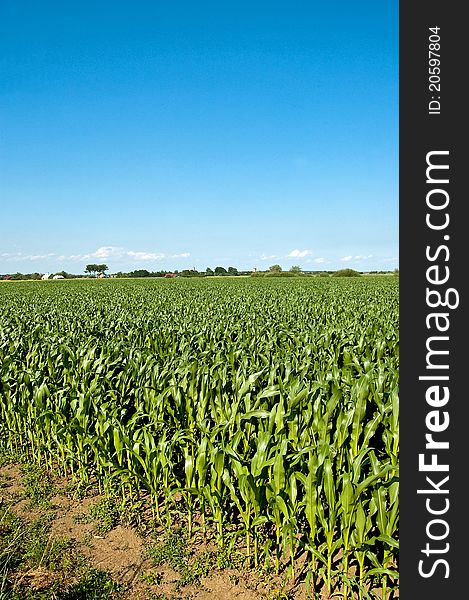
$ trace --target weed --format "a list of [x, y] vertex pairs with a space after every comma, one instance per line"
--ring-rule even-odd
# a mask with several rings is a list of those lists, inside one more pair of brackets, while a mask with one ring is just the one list
[[53, 517], [50, 513], [42, 516], [31, 523], [27, 523], [9, 511], [4, 511], [0, 516], [0, 600], [46, 600], [54, 598], [61, 599], [60, 590], [64, 588], [64, 581], [83, 567], [83, 559], [76, 552], [71, 540], [66, 538], [60, 539], [52, 539], [50, 532], [51, 521]]
[[107, 572], [97, 569], [87, 569], [79, 582], [71, 586], [66, 593], [60, 596], [60, 600], [116, 600], [121, 597], [125, 589], [125, 585], [114, 582], [111, 577]]
[[179, 571], [184, 568], [189, 557], [188, 555], [187, 542], [182, 529], [173, 529], [167, 536], [164, 541], [148, 548], [147, 555], [154, 565], [155, 566], [159, 566], [165, 563], [169, 564], [174, 570]]
[[106, 497], [94, 504], [88, 509], [88, 513], [82, 513], [75, 516], [74, 519], [76, 523], [93, 523], [95, 533], [99, 535], [104, 535], [110, 531], [121, 522], [121, 516], [119, 507], [117, 502], [114, 498]]
[[147, 552], [147, 556], [152, 562], [154, 566], [159, 566], [166, 563], [182, 576], [176, 584], [177, 588], [192, 584], [199, 583], [201, 577], [206, 577], [213, 566], [215, 561], [215, 553], [211, 551], [206, 551], [197, 556], [189, 549], [184, 529], [172, 529], [162, 542], [148, 548]]
[[146, 572], [141, 575], [141, 580], [149, 584], [150, 585], [159, 585], [162, 581], [163, 576], [162, 573], [158, 572]]
[[17, 464], [22, 462], [22, 457], [19, 453], [11, 451], [5, 448], [0, 448], [0, 468], [9, 464], [15, 463]]
[[29, 463], [25, 463], [21, 466], [22, 478], [25, 489], [24, 496], [30, 499], [29, 507], [33, 507], [37, 506], [42, 507], [50, 507], [50, 499], [54, 493], [55, 489], [50, 474], [36, 464]]
[[242, 569], [245, 562], [245, 558], [243, 554], [238, 551], [234, 551], [226, 548], [222, 548], [217, 552], [216, 559], [216, 564], [219, 569]]

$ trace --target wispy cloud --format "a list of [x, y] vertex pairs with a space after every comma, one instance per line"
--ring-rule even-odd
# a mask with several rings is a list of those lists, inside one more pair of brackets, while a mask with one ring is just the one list
[[385, 258], [383, 258], [382, 261], [384, 263], [395, 263], [399, 261], [399, 257], [390, 257], [392, 258], [387, 257]]
[[190, 252], [169, 255], [161, 252], [156, 252], [128, 250], [122, 247], [110, 246], [99, 247], [96, 251], [87, 254], [70, 256], [70, 259], [75, 260], [104, 259], [113, 259], [120, 261], [127, 259], [138, 262], [139, 261], [159, 261], [168, 258], [186, 258], [190, 256]]
[[293, 249], [287, 256], [287, 258], [303, 258], [312, 254], [313, 253], [309, 250], [305, 250]]
[[186, 252], [171, 254], [167, 254], [160, 252], [139, 251], [131, 250], [116, 246], [102, 246], [94, 251], [80, 254], [71, 254], [69, 255], [53, 253], [39, 254], [28, 254], [21, 252], [17, 252], [13, 253], [5, 252], [0, 253], [0, 258], [6, 261], [16, 262], [27, 261], [52, 260], [56, 262], [75, 262], [75, 263], [92, 260], [112, 260], [117, 262], [130, 261], [135, 262], [158, 261], [165, 259], [171, 259], [186, 258], [190, 257], [190, 253]]
[[0, 257], [10, 261], [35, 261], [40, 260], [49, 259], [56, 256], [56, 253], [38, 254], [25, 254], [21, 252], [13, 253], [9, 253], [5, 252], [0, 254]]
[[139, 251], [129, 251], [124, 254], [133, 259], [146, 261], [159, 260], [165, 258], [165, 255], [161, 253], [155, 253]]
[[259, 259], [263, 261], [266, 260], [270, 260], [278, 258], [278, 256], [276, 255], [267, 255], [263, 253], [259, 258]]
[[124, 249], [120, 247], [110, 246], [105, 246], [99, 248], [93, 252], [85, 254], [79, 255], [72, 255], [70, 258], [74, 260], [104, 259], [107, 259], [111, 257], [122, 257], [125, 253]]
[[371, 255], [354, 255], [356, 256], [351, 255], [345, 256], [340, 259], [340, 260], [344, 262], [348, 262], [353, 260], [358, 261], [369, 260], [367, 259], [373, 258], [373, 255], [369, 254]]

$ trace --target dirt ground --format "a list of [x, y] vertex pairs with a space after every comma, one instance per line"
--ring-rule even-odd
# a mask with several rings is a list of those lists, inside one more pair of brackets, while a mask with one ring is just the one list
[[[94, 522], [83, 522], [79, 517], [85, 514], [103, 498], [93, 492], [80, 499], [66, 491], [67, 482], [59, 479], [54, 482], [54, 493], [48, 501], [47, 512], [53, 515], [50, 530], [50, 538], [71, 540], [75, 548], [85, 559], [88, 567], [104, 570], [111, 574], [114, 581], [126, 584], [124, 600], [184, 599], [197, 600], [262, 600], [278, 598], [304, 600], [308, 598], [304, 586], [293, 587], [283, 584], [281, 578], [275, 578], [250, 571], [213, 567], [208, 575], [191, 585], [179, 586], [180, 574], [166, 564], [154, 567], [146, 552], [148, 539], [134, 527], [118, 524], [103, 534], [96, 533]], [[43, 507], [31, 506], [30, 498], [25, 498], [25, 488], [20, 466], [15, 463], [0, 467], [0, 506], [8, 509], [26, 522], [32, 522], [46, 512]], [[55, 575], [40, 567], [27, 574], [32, 589], [47, 587]], [[157, 583], [147, 581], [153, 572], [158, 574]]]
[[[165, 562], [156, 566], [148, 553], [149, 543], [157, 543], [166, 536], [162, 527], [159, 531], [145, 527], [148, 517], [144, 515], [139, 525], [130, 525], [123, 522], [115, 523], [103, 531], [97, 530], [96, 520], [85, 518], [104, 498], [92, 489], [83, 494], [77, 494], [70, 490], [70, 481], [55, 476], [45, 505], [32, 505], [25, 486], [24, 473], [19, 464], [7, 464], [0, 467], [0, 509], [6, 508], [26, 522], [32, 523], [46, 513], [50, 519], [49, 539], [68, 540], [89, 568], [102, 570], [110, 574], [113, 581], [124, 584], [123, 600], [302, 600], [338, 598], [343, 595], [337, 592], [329, 596], [325, 589], [311, 594], [303, 581], [296, 583], [289, 582], [285, 575], [278, 576], [258, 570], [229, 566], [220, 569], [213, 559], [207, 574], [188, 584], [181, 585], [181, 573]], [[31, 589], [45, 589], [53, 582], [54, 574], [40, 566], [24, 575]], [[196, 537], [195, 543], [191, 545], [192, 558], [208, 550], [216, 551], [216, 546]], [[388, 596], [388, 600], [398, 599], [398, 592], [394, 591]], [[379, 590], [375, 590], [373, 597], [380, 598]], [[301, 571], [301, 557], [297, 565]]]

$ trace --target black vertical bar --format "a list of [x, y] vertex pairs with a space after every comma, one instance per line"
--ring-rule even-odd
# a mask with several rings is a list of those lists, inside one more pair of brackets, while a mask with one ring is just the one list
[[400, 393], [401, 490], [400, 495], [400, 598], [409, 599], [441, 600], [468, 597], [467, 580], [468, 517], [465, 513], [469, 503], [467, 488], [469, 477], [468, 385], [463, 380], [469, 373], [466, 268], [469, 253], [465, 244], [465, 207], [469, 202], [465, 188], [467, 148], [467, 102], [463, 88], [467, 87], [468, 27], [463, 15], [464, 2], [400, 2], [400, 15], [400, 338], [401, 342]]

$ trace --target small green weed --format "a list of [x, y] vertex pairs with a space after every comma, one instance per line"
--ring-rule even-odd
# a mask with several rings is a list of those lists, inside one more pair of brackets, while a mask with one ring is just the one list
[[197, 556], [190, 550], [188, 545], [185, 531], [182, 529], [173, 529], [167, 536], [164, 541], [148, 548], [147, 552], [147, 556], [152, 562], [154, 566], [160, 566], [163, 564], [167, 564], [180, 574], [182, 578], [176, 583], [177, 587], [181, 587], [192, 584], [199, 583], [201, 577], [206, 577], [216, 561], [216, 554], [211, 551], [206, 551]]
[[99, 535], [104, 535], [110, 531], [121, 522], [121, 517], [119, 505], [115, 499], [110, 497], [106, 497], [94, 504], [88, 509], [88, 513], [83, 513], [75, 516], [74, 520], [78, 523], [94, 523], [94, 531]]
[[146, 572], [141, 575], [141, 580], [150, 585], [159, 585], [162, 581], [163, 576], [162, 573], [158, 572]]
[[[31, 523], [27, 523], [9, 511], [5, 509], [0, 515], [0, 600], [62, 600], [61, 592], [64, 588], [65, 581], [82, 569], [84, 563], [83, 558], [77, 553], [72, 541], [67, 538], [59, 539], [53, 539], [50, 535], [51, 521], [53, 517], [50, 513], [42, 516]], [[47, 572], [49, 579], [43, 589], [32, 589], [28, 581], [29, 573], [37, 571], [42, 572]]]
[[125, 585], [114, 582], [108, 572], [97, 569], [87, 569], [84, 574], [80, 579], [80, 581], [69, 588], [66, 593], [60, 596], [60, 600], [116, 600], [120, 598], [125, 590]]
[[29, 507], [50, 507], [50, 499], [54, 493], [55, 489], [50, 474], [42, 468], [35, 464], [29, 463], [25, 463], [21, 466], [22, 478], [25, 489], [24, 496], [30, 499]]

